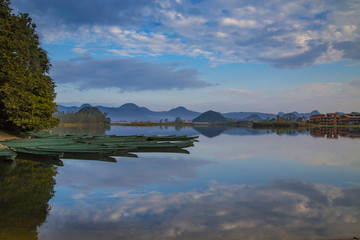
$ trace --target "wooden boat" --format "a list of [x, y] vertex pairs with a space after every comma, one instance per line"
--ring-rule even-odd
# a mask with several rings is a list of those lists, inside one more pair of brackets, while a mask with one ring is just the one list
[[88, 158], [108, 161], [112, 161], [110, 156], [117, 156], [138, 157], [133, 153], [140, 152], [160, 152], [189, 153], [184, 148], [194, 146], [194, 142], [198, 136], [189, 137], [185, 135], [181, 136], [172, 135], [168, 136], [160, 136], [156, 135], [150, 136], [139, 135], [121, 136], [110, 135], [102, 136], [91, 136], [85, 135], [81, 136], [69, 135], [62, 136], [53, 134], [42, 133], [37, 135], [32, 133], [30, 139], [15, 139], [2, 142], [6, 148], [1, 149], [0, 156], [14, 157], [18, 154], [25, 156], [35, 156], [53, 158], [73, 158], [84, 159]]
[[0, 148], [0, 160], [14, 160], [16, 158], [17, 154], [13, 151], [9, 149], [1, 147]]

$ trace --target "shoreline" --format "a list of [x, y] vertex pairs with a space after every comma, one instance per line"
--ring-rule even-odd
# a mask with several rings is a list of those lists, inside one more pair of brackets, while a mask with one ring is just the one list
[[202, 126], [216, 126], [239, 127], [244, 127], [261, 128], [267, 129], [286, 128], [298, 128], [302, 129], [323, 128], [323, 127], [330, 128], [360, 128], [360, 125], [349, 125], [351, 124], [343, 125], [324, 125], [304, 123], [295, 123], [291, 122], [283, 123], [279, 124], [279, 123], [264, 122], [265, 124], [260, 123], [257, 127], [255, 127], [251, 124], [243, 123], [176, 123], [172, 122], [168, 123], [157, 123], [137, 122], [130, 122], [126, 123], [111, 123], [110, 126], [128, 126], [139, 127], [162, 126], [177, 126], [181, 127]]
[[0, 130], [0, 142], [7, 140], [16, 139], [21, 138], [15, 134], [17, 133], [10, 132], [5, 130]]
[[159, 126], [177, 126], [182, 127], [201, 126], [220, 126], [239, 127], [245, 127], [250, 126], [246, 123], [200, 123], [177, 123], [173, 122], [165, 123], [159, 123], [139, 122], [129, 122], [127, 123], [112, 123], [109, 125], [118, 126], [129, 126], [140, 127]]

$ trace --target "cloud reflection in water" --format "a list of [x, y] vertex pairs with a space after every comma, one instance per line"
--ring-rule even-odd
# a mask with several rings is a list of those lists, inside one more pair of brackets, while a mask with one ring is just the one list
[[195, 191], [166, 194], [153, 191], [144, 192], [128, 191], [115, 192], [101, 198], [89, 198], [76, 201], [71, 207], [55, 203], [52, 213], [40, 235], [40, 239], [66, 239], [70, 237], [78, 239], [172, 239], [308, 239], [346, 237], [358, 234], [358, 227], [360, 223], [360, 206], [358, 200], [360, 196], [360, 189], [344, 189], [327, 185], [317, 184], [296, 179], [281, 179], [262, 186], [238, 185], [222, 185], [215, 182], [204, 191]]

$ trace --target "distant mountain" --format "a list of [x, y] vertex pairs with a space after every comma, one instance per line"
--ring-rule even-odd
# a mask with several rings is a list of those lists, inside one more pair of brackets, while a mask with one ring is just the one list
[[255, 114], [253, 114], [249, 116], [244, 119], [244, 120], [257, 121], [261, 121], [262, 119], [259, 115]]
[[182, 106], [175, 108], [167, 112], [167, 115], [177, 118], [176, 117], [184, 118], [182, 117], [187, 117], [192, 119], [200, 115], [202, 113], [189, 110]]
[[269, 119], [276, 118], [276, 116], [278, 115], [269, 113], [253, 112], [231, 112], [229, 113], [223, 113], [222, 115], [227, 118], [239, 120], [245, 120], [252, 115], [256, 114], [256, 115], [260, 117], [261, 119], [258, 120], [265, 120]]
[[280, 112], [277, 114], [281, 117], [286, 118], [294, 118], [296, 119], [300, 117], [304, 117], [305, 119], [309, 119], [311, 115], [318, 114], [319, 114], [321, 113], [317, 110], [313, 110], [312, 112], [308, 113], [299, 113], [295, 111], [295, 112], [286, 113], [282, 112]]
[[[168, 119], [169, 121], [173, 121], [177, 118], [175, 117], [179, 117], [183, 120], [191, 120], [200, 115], [200, 113], [186, 109], [185, 107], [179, 107], [172, 109], [168, 111], [152, 111], [145, 107], [140, 107], [133, 103], [126, 103], [119, 107], [112, 107], [96, 106], [100, 111], [108, 113], [108, 117], [110, 117], [112, 121], [158, 121], [162, 119]], [[68, 107], [60, 105], [58, 107], [59, 112], [65, 112], [63, 113], [72, 112], [76, 112], [84, 107], [88, 107], [92, 105], [89, 104], [84, 104], [79, 107], [74, 106]]]
[[203, 113], [199, 116], [194, 119], [193, 118], [193, 122], [199, 122], [216, 123], [223, 123], [227, 122], [227, 119], [219, 113], [211, 110]]
[[[117, 107], [113, 107], [95, 106], [100, 109], [100, 111], [108, 113], [108, 117], [110, 117], [112, 121], [157, 121], [168, 119], [168, 121], [173, 121], [179, 116], [182, 120], [186, 120], [190, 121], [202, 114], [201, 113], [187, 109], [182, 106], [174, 108], [168, 111], [153, 111], [145, 107], [141, 107], [133, 103], [127, 103]], [[257, 112], [231, 112], [227, 113], [220, 113], [225, 118], [237, 120], [250, 120], [257, 121], [271, 119], [276, 118], [277, 115], [283, 116], [288, 113], [279, 112], [278, 114], [267, 113]], [[80, 107], [74, 106], [68, 107], [60, 105], [58, 107], [59, 112], [65, 112], [63, 113], [71, 112], [75, 112], [79, 111], [82, 107], [91, 107], [92, 105], [88, 104], [84, 104]], [[307, 119], [314, 114], [320, 114], [316, 109], [310, 113], [301, 113], [295, 112], [289, 113], [296, 116], [296, 118], [303, 116]]]
[[147, 121], [152, 119], [148, 116], [153, 114], [154, 112], [144, 107], [140, 107], [135, 104], [131, 103], [127, 103], [117, 108], [107, 107], [98, 107], [101, 111], [106, 112], [107, 112], [109, 117], [114, 121], [118, 121], [122, 120], [127, 121]]
[[72, 106], [68, 107], [60, 105], [58, 107], [58, 112], [62, 112], [66, 113], [70, 112], [74, 112], [74, 113], [80, 110], [81, 108], [76, 106]]
[[288, 113], [283, 115], [282, 117], [286, 120], [290, 120], [293, 121], [297, 119], [301, 116], [300, 114], [296, 112], [291, 112], [293, 113]]
[[317, 110], [314, 110], [310, 113], [304, 113], [303, 116], [307, 119], [309, 119], [311, 115], [319, 114], [321, 113]]

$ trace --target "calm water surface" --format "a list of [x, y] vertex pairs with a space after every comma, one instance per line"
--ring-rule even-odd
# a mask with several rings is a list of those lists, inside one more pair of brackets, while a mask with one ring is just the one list
[[0, 239], [212, 239], [333, 239], [360, 235], [360, 137], [359, 131], [344, 129], [331, 130], [321, 129], [312, 132], [257, 130], [247, 128], [203, 127], [190, 128], [130, 127], [113, 126], [108, 129], [55, 129], [59, 133], [77, 133], [129, 135], [129, 134], [160, 135], [200, 135], [198, 144], [188, 149], [191, 154], [149, 153], [138, 154], [139, 158], [117, 158], [117, 163], [81, 160], [63, 160], [64, 167], [38, 161], [18, 160], [13, 163], [0, 163]]

